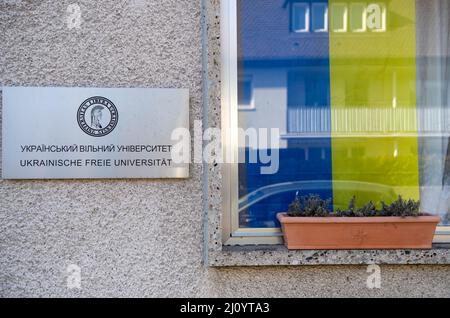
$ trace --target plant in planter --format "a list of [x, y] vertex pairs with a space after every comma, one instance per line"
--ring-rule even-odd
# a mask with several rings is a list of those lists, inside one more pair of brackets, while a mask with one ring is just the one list
[[300, 198], [297, 194], [295, 199], [290, 206], [287, 213], [279, 213], [277, 216], [282, 226], [286, 246], [290, 249], [430, 249], [437, 224], [441, 221], [439, 217], [420, 213], [420, 202], [412, 200], [405, 200], [400, 196], [391, 204], [382, 203], [379, 210], [374, 202], [370, 202], [357, 209], [356, 202], [356, 196], [352, 198], [346, 210], [330, 211], [331, 200], [324, 200], [315, 194]]
[[300, 198], [297, 192], [296, 198], [289, 207], [288, 211], [288, 215], [294, 217], [324, 217], [329, 216], [330, 212], [328, 207], [332, 200], [325, 200], [321, 199], [319, 195], [312, 195]]

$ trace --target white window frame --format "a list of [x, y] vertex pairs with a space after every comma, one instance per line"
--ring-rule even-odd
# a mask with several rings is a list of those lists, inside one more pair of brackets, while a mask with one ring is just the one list
[[[237, 4], [236, 0], [221, 0], [221, 57], [222, 61], [221, 68], [221, 105], [222, 127], [222, 147], [225, 163], [229, 157], [234, 162], [238, 162], [238, 88], [237, 33]], [[253, 228], [245, 229], [239, 227], [239, 214], [236, 208], [239, 204], [238, 189], [238, 164], [224, 163], [222, 174], [223, 184], [222, 188], [223, 204], [222, 227], [222, 241], [224, 245], [282, 245], [282, 230], [278, 228]], [[448, 227], [438, 227], [434, 241], [436, 243], [450, 243], [450, 226]]]
[[[221, 0], [221, 44], [222, 66], [221, 75], [222, 83], [221, 87], [222, 105], [221, 109], [222, 123], [222, 144], [225, 163], [228, 155], [234, 162], [238, 162], [238, 84], [237, 37], [237, 4], [236, 0]], [[281, 244], [282, 244], [282, 234], [281, 229], [277, 228], [245, 229], [239, 227], [239, 214], [236, 208], [239, 204], [238, 189], [238, 164], [226, 163], [223, 166], [223, 184], [222, 193], [223, 197], [222, 240], [224, 245]]]

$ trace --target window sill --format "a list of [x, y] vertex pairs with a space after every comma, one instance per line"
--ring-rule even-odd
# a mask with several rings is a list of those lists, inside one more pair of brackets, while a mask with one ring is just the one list
[[367, 264], [410, 265], [439, 265], [450, 264], [450, 244], [434, 244], [432, 250], [325, 250], [290, 251], [285, 247], [281, 245], [269, 246], [224, 246], [222, 251], [211, 251], [209, 257], [209, 266], [214, 267], [247, 266], [279, 266], [314, 265], [363, 265]]

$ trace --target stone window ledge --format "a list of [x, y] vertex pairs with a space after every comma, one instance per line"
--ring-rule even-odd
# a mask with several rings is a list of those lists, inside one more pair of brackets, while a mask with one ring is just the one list
[[439, 265], [450, 264], [450, 244], [435, 244], [431, 250], [326, 250], [290, 251], [284, 246], [244, 246], [223, 247], [223, 251], [210, 251], [209, 256], [208, 264], [212, 267], [243, 266], [274, 266], [319, 265], [364, 265], [368, 264], [389, 265]]

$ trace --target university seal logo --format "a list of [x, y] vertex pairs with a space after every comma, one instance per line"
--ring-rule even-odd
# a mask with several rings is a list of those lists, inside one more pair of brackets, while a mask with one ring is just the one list
[[118, 112], [116, 106], [107, 98], [97, 96], [89, 98], [82, 103], [78, 109], [77, 118], [79, 126], [86, 134], [95, 137], [102, 137], [107, 135], [113, 131], [118, 122]]

